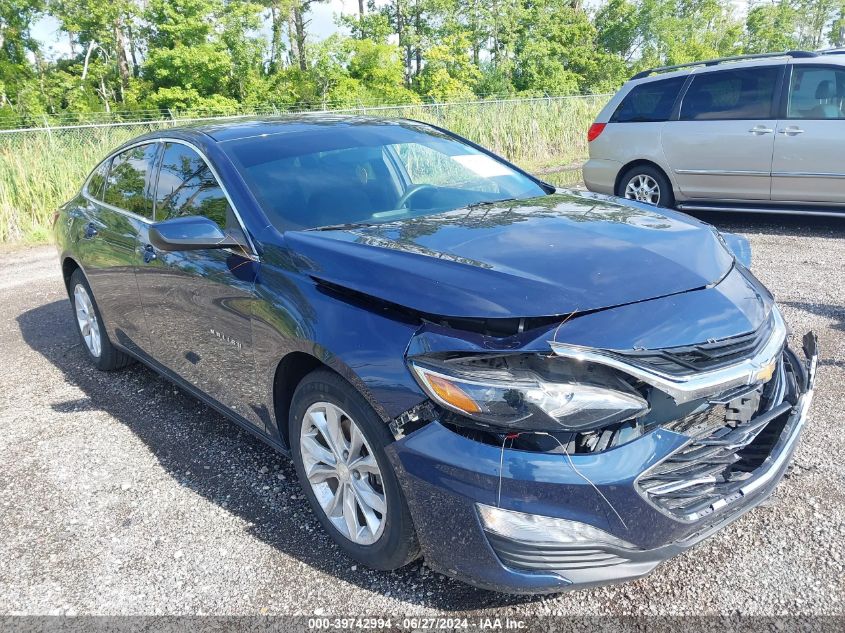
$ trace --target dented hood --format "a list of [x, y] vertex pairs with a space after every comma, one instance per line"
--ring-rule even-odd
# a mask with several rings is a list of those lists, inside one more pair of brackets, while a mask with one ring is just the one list
[[287, 232], [284, 240], [297, 253], [303, 273], [341, 287], [428, 314], [455, 317], [493, 318], [554, 316], [599, 309], [670, 295], [714, 284], [728, 273], [734, 260], [709, 226], [681, 214], [613, 203], [575, 194], [559, 194], [346, 230]]

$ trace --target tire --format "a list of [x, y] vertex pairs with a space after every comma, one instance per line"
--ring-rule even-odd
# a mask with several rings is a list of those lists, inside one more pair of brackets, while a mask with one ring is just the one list
[[[419, 550], [411, 516], [394, 471], [383, 448], [393, 441], [387, 427], [359, 392], [337, 374], [327, 369], [318, 369], [306, 376], [297, 387], [291, 403], [289, 422], [289, 438], [298, 479], [314, 513], [327, 533], [349, 557], [371, 568], [382, 570], [395, 570], [418, 558]], [[343, 437], [329, 441], [320, 429], [339, 429]], [[360, 431], [364, 439], [353, 435], [352, 425]], [[333, 459], [342, 466], [326, 466]], [[315, 482], [309, 479], [306, 469], [311, 473]], [[377, 465], [378, 475], [373, 472], [373, 464]], [[378, 519], [378, 528], [372, 527]], [[354, 468], [359, 463], [361, 470]]]
[[[616, 192], [618, 197], [640, 201], [660, 207], [669, 208], [674, 207], [675, 201], [672, 185], [662, 170], [652, 165], [644, 164], [632, 167], [623, 174]], [[657, 186], [657, 197], [648, 195], [648, 189], [644, 190], [638, 188], [640, 184]]]
[[[87, 280], [81, 271], [77, 268], [72, 274], [69, 283], [69, 294], [76, 324], [82, 348], [94, 366], [101, 371], [111, 371], [124, 368], [133, 362], [131, 357], [117, 349], [111, 342], [103, 325], [103, 320]], [[83, 319], [87, 319], [87, 336], [86, 329], [83, 325]]]

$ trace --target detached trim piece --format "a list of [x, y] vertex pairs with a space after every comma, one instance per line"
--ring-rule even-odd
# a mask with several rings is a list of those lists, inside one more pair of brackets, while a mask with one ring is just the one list
[[785, 344], [787, 329], [779, 310], [774, 305], [771, 314], [771, 334], [768, 340], [753, 357], [744, 359], [730, 366], [710, 371], [680, 376], [662, 372], [658, 370], [638, 365], [610, 350], [589, 348], [550, 341], [549, 343], [554, 353], [559, 356], [582, 362], [590, 362], [614, 368], [638, 379], [664, 392], [674, 399], [678, 405], [707, 396], [723, 393], [733, 388], [750, 385], [770, 378]]

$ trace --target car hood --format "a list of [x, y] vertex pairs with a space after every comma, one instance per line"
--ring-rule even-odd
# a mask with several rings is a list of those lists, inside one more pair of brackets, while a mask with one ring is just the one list
[[318, 280], [426, 314], [466, 318], [546, 317], [601, 309], [666, 296], [712, 285], [725, 277], [734, 261], [712, 228], [685, 215], [571, 193], [558, 194], [345, 230], [287, 232], [284, 240], [297, 253], [302, 271]]

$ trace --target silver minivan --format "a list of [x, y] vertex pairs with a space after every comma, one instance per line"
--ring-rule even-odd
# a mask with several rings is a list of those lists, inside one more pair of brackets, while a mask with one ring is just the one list
[[845, 49], [815, 52], [797, 51], [720, 59], [643, 71], [629, 80], [601, 111], [588, 133], [590, 159], [583, 168], [584, 184], [593, 191], [683, 210], [748, 211], [845, 215]]

